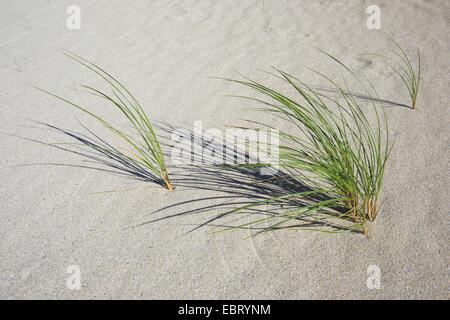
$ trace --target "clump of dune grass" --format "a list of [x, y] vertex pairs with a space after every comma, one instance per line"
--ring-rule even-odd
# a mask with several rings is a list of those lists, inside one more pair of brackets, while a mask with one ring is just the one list
[[[82, 106], [67, 99], [46, 90], [36, 88], [58, 99], [63, 101], [88, 115], [98, 121], [102, 127], [107, 129], [119, 138], [128, 146], [127, 150], [115, 147], [112, 144], [100, 139], [101, 143], [93, 143], [83, 138], [83, 146], [92, 149], [92, 151], [107, 157], [110, 161], [119, 163], [120, 167], [126, 166], [132, 164], [133, 168], [138, 168], [140, 172], [147, 171], [146, 175], [154, 175], [159, 178], [163, 187], [171, 191], [173, 190], [173, 186], [169, 178], [162, 149], [157, 139], [154, 129], [142, 107], [133, 95], [117, 80], [111, 75], [93, 63], [79, 56], [72, 53], [65, 53], [65, 55], [92, 71], [106, 81], [110, 88], [110, 93], [85, 85], [81, 86], [94, 95], [106, 101], [114, 108], [121, 112], [131, 125], [134, 130], [134, 134], [127, 133], [113, 125], [102, 117]], [[81, 140], [77, 135], [77, 140]]]
[[390, 39], [394, 44], [397, 50], [394, 50], [393, 53], [396, 57], [395, 59], [382, 54], [369, 54], [371, 55], [378, 56], [382, 58], [384, 63], [399, 76], [407, 89], [411, 100], [411, 108], [415, 109], [418, 94], [419, 90], [421, 71], [421, 58], [420, 53], [418, 47], [416, 51], [417, 53], [417, 66], [414, 68], [412, 59], [407, 55], [405, 51], [398, 42], [391, 38]]
[[[288, 73], [276, 69], [275, 76], [292, 87], [298, 98], [292, 98], [281, 92], [245, 77], [244, 80], [226, 79], [247, 87], [259, 94], [263, 98], [243, 97], [260, 103], [262, 112], [270, 112], [283, 119], [297, 129], [295, 134], [280, 129], [280, 168], [289, 176], [300, 181], [307, 186], [307, 190], [274, 197], [235, 208], [222, 213], [219, 218], [264, 206], [283, 206], [288, 200], [305, 199], [304, 205], [273, 215], [252, 219], [248, 222], [232, 226], [228, 228], [250, 228], [261, 229], [258, 233], [282, 228], [290, 223], [302, 221], [320, 221], [323, 227], [318, 231], [335, 232], [337, 224], [333, 221], [343, 221], [345, 226], [338, 229], [362, 232], [367, 235], [368, 229], [365, 222], [375, 220], [379, 209], [379, 202], [384, 172], [390, 149], [388, 138], [387, 121], [384, 112], [380, 115], [374, 103], [369, 106], [362, 106], [350, 92], [347, 84], [339, 85], [321, 73], [316, 72], [336, 89], [338, 97], [329, 98]], [[372, 110], [375, 120], [368, 120], [366, 107]], [[262, 223], [267, 226], [261, 228]]]

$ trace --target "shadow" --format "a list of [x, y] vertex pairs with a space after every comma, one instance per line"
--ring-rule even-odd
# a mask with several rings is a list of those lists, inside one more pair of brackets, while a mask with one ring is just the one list
[[110, 144], [87, 128], [81, 124], [82, 126], [90, 136], [84, 134], [61, 128], [50, 124], [35, 121], [31, 121], [40, 126], [39, 129], [46, 129], [69, 138], [76, 143], [50, 143], [34, 139], [12, 135], [10, 135], [18, 138], [37, 143], [71, 153], [84, 158], [84, 162], [89, 164], [85, 165], [54, 163], [36, 163], [18, 165], [14, 167], [24, 166], [45, 165], [72, 167], [97, 170], [98, 171], [116, 174], [141, 181], [155, 183], [163, 186], [163, 180], [151, 172], [145, 167], [138, 162], [127, 156], [117, 148]]
[[[342, 217], [345, 213], [345, 209], [337, 206], [297, 215], [287, 219], [287, 214], [297, 212], [316, 203], [332, 199], [327, 195], [312, 189], [293, 173], [279, 170], [273, 166], [255, 166], [258, 161], [245, 150], [230, 147], [230, 143], [221, 138], [208, 136], [203, 130], [205, 136], [196, 134], [191, 130], [179, 129], [165, 124], [158, 126], [162, 140], [161, 144], [170, 149], [174, 150], [174, 135], [183, 136], [186, 146], [190, 144], [190, 149], [182, 156], [172, 153], [170, 158], [177, 161], [177, 172], [171, 172], [171, 181], [176, 185], [178, 190], [195, 190], [210, 191], [218, 194], [180, 202], [166, 206], [147, 214], [151, 219], [138, 225], [140, 226], [165, 220], [206, 213], [215, 215], [194, 226], [188, 233], [205, 226], [220, 227], [219, 229], [249, 229], [254, 231], [253, 236], [268, 231], [290, 228], [298, 228], [330, 232], [355, 231], [351, 226], [351, 221]], [[221, 153], [219, 157], [215, 154], [205, 154], [205, 150], [217, 150]], [[219, 159], [223, 159], [225, 164], [215, 162]], [[178, 213], [167, 214], [170, 210]], [[303, 195], [295, 196], [299, 193]]]
[[[395, 106], [402, 107], [410, 109], [412, 109], [412, 107], [408, 105], [393, 101], [389, 100], [382, 99], [365, 94], [358, 93], [349, 91], [348, 94], [358, 100], [364, 101], [368, 101], [385, 104], [387, 106]], [[340, 94], [339, 90], [331, 88], [319, 86], [311, 86], [313, 89], [324, 92]]]
[[[171, 204], [149, 213], [150, 219], [136, 226], [193, 215], [207, 214], [207, 218], [202, 222], [194, 225], [188, 233], [207, 226], [218, 227], [222, 230], [233, 229], [250, 229], [254, 235], [269, 231], [297, 228], [308, 230], [331, 232], [358, 231], [352, 227], [353, 222], [342, 216], [346, 213], [344, 208], [339, 206], [322, 208], [299, 215], [299, 211], [320, 202], [332, 200], [329, 195], [310, 188], [296, 173], [279, 170], [276, 166], [265, 164], [261, 165], [259, 160], [251, 155], [248, 151], [237, 148], [235, 144], [201, 130], [200, 136], [191, 130], [176, 128], [165, 123], [156, 125], [159, 140], [167, 159], [171, 159], [173, 163], [169, 167], [171, 180], [179, 192], [192, 190], [213, 192], [212, 195]], [[41, 127], [69, 138], [77, 143], [54, 144], [28, 138], [18, 137], [26, 140], [35, 142], [77, 155], [86, 159], [87, 165], [48, 163], [38, 163], [29, 165], [48, 165], [65, 166], [91, 169], [123, 176], [141, 181], [156, 183], [162, 185], [163, 181], [131, 158], [82, 125], [88, 134], [83, 134], [48, 124], [32, 121]], [[185, 152], [175, 152], [181, 140], [185, 143]]]

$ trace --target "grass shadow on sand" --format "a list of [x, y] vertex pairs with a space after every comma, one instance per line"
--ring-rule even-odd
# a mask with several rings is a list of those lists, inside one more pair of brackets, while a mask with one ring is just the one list
[[[171, 172], [172, 180], [178, 191], [189, 190], [215, 192], [219, 195], [207, 196], [171, 204], [150, 213], [151, 218], [138, 226], [191, 215], [208, 214], [208, 219], [193, 226], [188, 233], [207, 226], [219, 228], [217, 230], [244, 229], [251, 230], [254, 235], [269, 231], [298, 228], [309, 230], [330, 232], [357, 231], [352, 228], [350, 222], [342, 218], [344, 208], [334, 207], [325, 214], [318, 212], [310, 212], [290, 217], [286, 223], [277, 223], [286, 219], [286, 213], [296, 212], [314, 203], [330, 199], [328, 195], [317, 193], [292, 174], [272, 167], [257, 167], [242, 165], [227, 165], [214, 163], [215, 158], [205, 154], [204, 150], [222, 150], [229, 147], [226, 142], [207, 135], [197, 137], [193, 131], [175, 128], [165, 123], [157, 126], [165, 155], [183, 163], [171, 167], [176, 171]], [[50, 124], [32, 121], [40, 127], [68, 138], [73, 142], [52, 143], [21, 137], [20, 138], [55, 148], [82, 157], [84, 164], [42, 163], [27, 164], [19, 166], [40, 165], [62, 166], [90, 169], [122, 176], [140, 181], [162, 184], [163, 180], [147, 170], [137, 162], [84, 126], [86, 133], [81, 133], [61, 128]], [[183, 133], [183, 138], [191, 142], [192, 151], [178, 158], [171, 153], [174, 147], [173, 134], [178, 131]], [[222, 154], [226, 163], [245, 162], [256, 163], [256, 159], [251, 159], [248, 153], [233, 146], [234, 152]], [[298, 193], [302, 193], [301, 197], [291, 197]], [[264, 174], [261, 173], [261, 168], [265, 170]]]
[[107, 142], [85, 126], [81, 125], [85, 130], [86, 134], [81, 133], [61, 128], [47, 123], [32, 121], [36, 126], [32, 128], [45, 129], [62, 136], [69, 138], [72, 142], [51, 143], [39, 140], [18, 136], [13, 136], [24, 140], [41, 144], [47, 146], [79, 156], [83, 158], [83, 164], [52, 163], [48, 162], [17, 165], [14, 167], [25, 166], [42, 165], [71, 167], [95, 170], [108, 173], [116, 174], [141, 181], [155, 183], [163, 186], [163, 180], [151, 172], [144, 166], [127, 155], [123, 151]]
[[[325, 215], [321, 212], [309, 212], [291, 217], [284, 223], [278, 223], [286, 219], [286, 214], [290, 212], [296, 212], [309, 206], [313, 203], [330, 199], [328, 195], [316, 193], [306, 185], [298, 178], [286, 172], [270, 167], [265, 167], [264, 176], [258, 167], [241, 165], [233, 165], [215, 164], [213, 158], [204, 154], [202, 150], [224, 150], [224, 144], [223, 140], [199, 138], [191, 131], [183, 129], [184, 138], [191, 142], [191, 152], [184, 157], [185, 164], [178, 166], [178, 172], [171, 172], [173, 183], [179, 188], [187, 190], [196, 190], [218, 192], [219, 196], [206, 196], [169, 205], [147, 214], [152, 217], [138, 226], [165, 220], [206, 213], [215, 215], [201, 223], [193, 225], [188, 233], [207, 226], [216, 227], [218, 231], [234, 229], [249, 229], [255, 235], [268, 231], [297, 228], [307, 230], [331, 232], [355, 231], [349, 222], [342, 218], [344, 208], [335, 207]], [[223, 157], [229, 163], [237, 159], [246, 159], [251, 163], [249, 153], [234, 148], [235, 152], [231, 154], [224, 152]], [[162, 140], [162, 145], [169, 148], [174, 147], [168, 139], [177, 129], [166, 124], [159, 127], [166, 139]], [[311, 194], [295, 197], [291, 195], [311, 191]], [[196, 165], [191, 164], [194, 159], [201, 163]], [[178, 213], [166, 214], [174, 211]], [[186, 205], [189, 209], [185, 210]]]
[[[402, 103], [389, 100], [383, 99], [366, 94], [364, 94], [356, 92], [348, 91], [348, 94], [353, 97], [357, 100], [369, 102], [374, 102], [378, 104], [383, 105], [387, 107], [402, 107], [410, 109], [412, 109], [412, 107], [408, 105]], [[334, 94], [339, 95], [339, 91], [333, 88], [326, 87], [320, 86], [310, 86], [315, 89], [319, 92], [333, 93]]]

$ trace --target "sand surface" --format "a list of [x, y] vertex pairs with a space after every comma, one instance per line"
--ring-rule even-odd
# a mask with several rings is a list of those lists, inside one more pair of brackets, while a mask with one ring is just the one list
[[[94, 61], [119, 78], [134, 92], [152, 119], [190, 128], [200, 119], [206, 128], [223, 128], [243, 118], [255, 118], [247, 102], [222, 96], [243, 93], [243, 89], [207, 76], [236, 76], [235, 70], [271, 83], [259, 70], [275, 66], [301, 77], [304, 65], [320, 68], [337, 77], [342, 70], [312, 48], [317, 46], [335, 55], [372, 79], [384, 98], [409, 103], [405, 89], [399, 80], [380, 63], [358, 56], [366, 52], [385, 52], [393, 47], [381, 32], [366, 28], [366, 8], [373, 3], [381, 6], [381, 29], [394, 37], [411, 53], [420, 46], [423, 60], [423, 81], [416, 111], [400, 107], [386, 107], [395, 146], [386, 172], [381, 212], [371, 227], [369, 239], [357, 234], [327, 235], [296, 230], [276, 232], [248, 239], [249, 232], [210, 233], [206, 228], [185, 235], [191, 224], [200, 222], [200, 216], [193, 215], [135, 227], [149, 219], [148, 213], [168, 205], [202, 197], [215, 197], [219, 192], [184, 189], [171, 193], [148, 184], [101, 172], [68, 167], [40, 166], [13, 167], [20, 164], [55, 162], [80, 164], [79, 158], [54, 149], [8, 136], [0, 138], [0, 298], [70, 298], [238, 298], [285, 299], [336, 298], [381, 299], [392, 298], [447, 299], [449, 295], [449, 93], [450, 6], [448, 1], [263, 1], [0, 1], [0, 131], [17, 135], [54, 142], [47, 131], [30, 128], [25, 118], [52, 123], [67, 128], [78, 129], [78, 119], [89, 122], [79, 113], [32, 88], [35, 84], [79, 101], [95, 103], [95, 99], [81, 93], [76, 84], [97, 82], [91, 74], [62, 55], [62, 50], [70, 50]], [[81, 30], [70, 30], [66, 27], [67, 7], [75, 3], [81, 8]], [[81, 272], [81, 290], [69, 290], [66, 284], [69, 265], [78, 265]], [[381, 290], [367, 289], [367, 267], [377, 265], [381, 271]], [[191, 204], [167, 210], [165, 214], [173, 214], [195, 207]], [[125, 123], [117, 113], [112, 112], [107, 117]], [[259, 120], [271, 120], [268, 116], [257, 114]]]

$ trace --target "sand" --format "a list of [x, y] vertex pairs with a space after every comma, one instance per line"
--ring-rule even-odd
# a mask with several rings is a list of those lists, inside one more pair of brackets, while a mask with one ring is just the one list
[[[338, 76], [342, 70], [313, 49], [313, 45], [330, 52], [372, 79], [384, 98], [409, 103], [408, 97], [400, 81], [380, 63], [358, 56], [366, 52], [386, 52], [393, 47], [381, 32], [366, 28], [367, 6], [377, 3], [381, 9], [381, 29], [395, 38], [411, 53], [419, 44], [423, 60], [423, 82], [416, 110], [399, 107], [385, 107], [395, 143], [385, 177], [381, 212], [371, 225], [369, 238], [356, 234], [327, 235], [296, 230], [275, 232], [248, 239], [249, 232], [212, 233], [206, 228], [185, 235], [191, 223], [199, 223], [200, 216], [194, 215], [136, 227], [149, 219], [148, 213], [168, 205], [197, 198], [215, 196], [219, 192], [184, 189], [171, 193], [152, 185], [101, 172], [76, 168], [37, 165], [21, 167], [13, 166], [34, 163], [80, 163], [81, 159], [60, 151], [9, 136], [2, 136], [0, 143], [0, 297], [7, 299], [63, 299], [129, 298], [210, 299], [237, 298], [256, 299], [447, 299], [449, 294], [449, 103], [450, 69], [448, 65], [450, 8], [447, 1], [260, 1], [80, 1], [75, 3], [81, 8], [81, 30], [70, 30], [66, 27], [67, 9], [74, 1], [2, 1], [0, 15], [0, 132], [53, 142], [47, 131], [30, 128], [25, 118], [47, 122], [71, 129], [79, 128], [77, 120], [85, 117], [31, 87], [35, 85], [52, 90], [78, 101], [97, 101], [82, 94], [75, 84], [96, 82], [92, 75], [62, 55], [62, 50], [70, 50], [96, 62], [118, 77], [134, 92], [152, 119], [190, 128], [200, 119], [207, 128], [222, 128], [243, 118], [256, 117], [247, 107], [248, 103], [222, 96], [245, 92], [240, 88], [207, 76], [236, 76], [236, 71], [270, 82], [259, 70], [275, 66], [299, 76], [303, 75], [302, 65], [324, 68], [328, 74]], [[81, 289], [72, 291], [66, 284], [70, 265], [78, 265], [81, 275]], [[378, 266], [381, 272], [381, 289], [369, 289], [367, 268], [372, 265]], [[195, 207], [191, 204], [167, 210], [166, 215]], [[123, 123], [119, 115], [112, 112], [108, 117]]]

